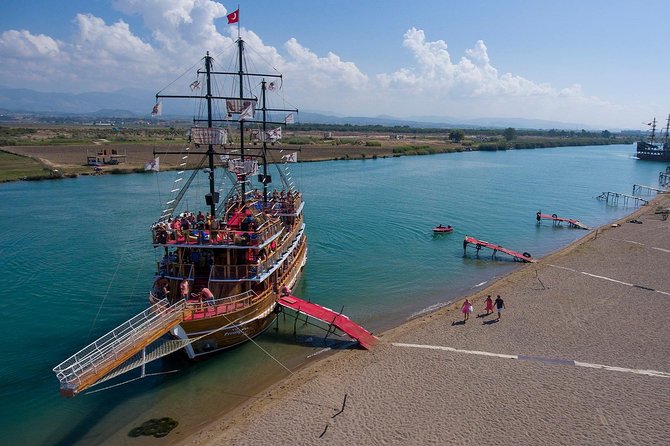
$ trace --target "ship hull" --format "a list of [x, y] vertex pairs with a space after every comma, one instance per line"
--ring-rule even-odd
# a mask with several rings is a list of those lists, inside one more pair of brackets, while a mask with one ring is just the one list
[[[271, 324], [275, 320], [278, 294], [273, 292], [264, 294], [258, 301], [253, 301], [236, 311], [230, 311], [228, 307], [199, 305], [187, 314], [185, 320], [169, 333], [177, 339], [197, 339], [189, 344], [185, 349], [187, 356], [191, 359], [197, 360], [214, 353], [234, 347], [251, 339], [265, 331]], [[307, 260], [307, 248], [305, 240], [291, 267], [287, 270], [277, 288], [280, 289], [285, 286], [292, 288], [298, 280], [302, 270]]]
[[641, 160], [657, 161], [670, 162], [670, 148], [666, 145], [661, 146], [644, 142], [637, 142], [637, 158]]

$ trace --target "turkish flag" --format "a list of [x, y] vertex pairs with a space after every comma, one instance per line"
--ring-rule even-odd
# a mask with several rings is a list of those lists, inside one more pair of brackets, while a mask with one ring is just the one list
[[229, 24], [237, 23], [239, 20], [239, 9], [238, 9], [233, 12], [227, 15], [228, 23]]

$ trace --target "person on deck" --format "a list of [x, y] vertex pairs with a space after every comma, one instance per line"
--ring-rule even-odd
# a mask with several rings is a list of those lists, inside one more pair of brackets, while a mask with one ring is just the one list
[[189, 296], [190, 289], [190, 285], [188, 279], [184, 278], [180, 284], [180, 295], [182, 299], [187, 300]]
[[169, 280], [163, 276], [156, 280], [155, 285], [155, 289], [158, 299], [163, 299], [168, 298], [169, 294]]
[[201, 304], [201, 305], [206, 302], [210, 303], [214, 301], [214, 297], [213, 293], [206, 287], [202, 289], [200, 293], [192, 293], [191, 296], [192, 297], [199, 300]]

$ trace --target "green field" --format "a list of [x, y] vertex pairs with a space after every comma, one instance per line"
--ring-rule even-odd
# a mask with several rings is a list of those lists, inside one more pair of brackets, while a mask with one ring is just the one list
[[31, 158], [20, 156], [0, 150], [0, 182], [13, 181], [26, 178], [48, 177], [53, 176], [52, 171], [43, 164]]

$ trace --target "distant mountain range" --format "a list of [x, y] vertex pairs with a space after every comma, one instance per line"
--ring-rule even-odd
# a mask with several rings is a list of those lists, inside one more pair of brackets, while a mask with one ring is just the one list
[[[74, 94], [66, 93], [40, 92], [28, 89], [17, 89], [0, 87], [0, 109], [6, 113], [25, 114], [34, 114], [42, 116], [108, 118], [136, 119], [149, 118], [155, 96], [142, 90], [126, 89], [110, 93], [94, 92]], [[451, 117], [421, 116], [401, 118], [389, 116], [368, 117], [338, 116], [331, 115], [326, 112], [318, 112], [300, 111], [299, 122], [306, 123], [395, 126], [450, 128], [505, 128], [509, 127], [521, 129], [596, 130], [592, 127], [577, 123], [569, 123], [536, 119], [518, 118], [490, 118], [460, 119]], [[190, 119], [192, 115], [192, 105], [184, 103], [180, 105], [178, 101], [170, 105], [169, 115], [164, 118], [179, 118]]]

